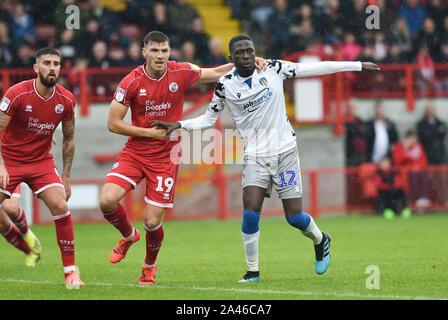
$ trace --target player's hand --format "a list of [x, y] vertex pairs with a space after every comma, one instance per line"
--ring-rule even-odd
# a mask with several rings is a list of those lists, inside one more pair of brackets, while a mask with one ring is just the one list
[[66, 201], [68, 201], [71, 196], [71, 188], [70, 177], [62, 175], [62, 183], [63, 183], [66, 195]]
[[362, 70], [365, 71], [378, 71], [380, 70], [379, 66], [374, 63], [370, 62], [362, 62]]
[[265, 71], [267, 68], [268, 64], [267, 60], [264, 59], [259, 57], [255, 57], [255, 66], [258, 72], [263, 71]]
[[181, 126], [179, 122], [169, 122], [158, 120], [153, 120], [149, 123], [154, 127], [160, 129], [166, 130], [165, 137], [168, 138], [174, 130], [181, 128]]
[[158, 139], [165, 139], [166, 137], [166, 129], [156, 127], [152, 127], [147, 129], [148, 131], [148, 137]]
[[0, 184], [2, 188], [2, 189], [6, 189], [9, 183], [9, 175], [4, 164], [1, 164], [0, 167]]
[[55, 145], [56, 145], [56, 140], [54, 136], [52, 138], [52, 144]]

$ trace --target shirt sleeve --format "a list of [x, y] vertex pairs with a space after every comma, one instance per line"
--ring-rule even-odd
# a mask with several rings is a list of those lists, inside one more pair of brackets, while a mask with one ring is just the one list
[[188, 62], [177, 63], [177, 68], [181, 70], [185, 70], [184, 75], [184, 85], [185, 91], [189, 87], [200, 78], [202, 72], [199, 66], [196, 65]]
[[271, 60], [267, 66], [272, 69], [284, 79], [318, 76], [323, 75], [331, 74], [339, 72], [356, 71], [362, 71], [362, 65], [360, 61], [355, 62], [347, 61], [327, 61], [307, 63], [295, 63], [287, 61], [281, 60]]
[[76, 107], [76, 102], [74, 96], [72, 97], [72, 101], [69, 101], [68, 109], [65, 113], [63, 120], [66, 121], [70, 121], [74, 119], [76, 114], [75, 115]]
[[117, 88], [114, 94], [114, 99], [118, 102], [129, 107], [131, 105], [133, 97], [133, 93], [131, 83], [129, 77], [125, 77], [120, 83]]
[[0, 103], [0, 111], [1, 111], [7, 114], [12, 117], [15, 113], [19, 102], [18, 102], [20, 95], [18, 95], [15, 89], [15, 87], [10, 87], [7, 91], [2, 99]]
[[206, 112], [202, 115], [198, 117], [189, 120], [179, 121], [182, 128], [189, 131], [192, 130], [205, 128], [209, 127], [213, 127], [216, 121], [219, 117], [225, 106], [224, 102], [225, 98], [224, 87], [221, 81], [218, 81], [216, 87], [212, 100], [209, 104]]

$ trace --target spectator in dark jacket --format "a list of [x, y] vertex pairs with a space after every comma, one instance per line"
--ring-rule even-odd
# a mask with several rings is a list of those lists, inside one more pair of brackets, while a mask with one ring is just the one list
[[398, 142], [398, 133], [395, 124], [390, 120], [386, 118], [384, 111], [383, 106], [381, 102], [377, 102], [375, 106], [375, 118], [368, 122], [368, 160], [377, 163], [385, 156], [391, 156], [391, 150], [394, 144]]
[[422, 120], [418, 122], [417, 127], [418, 139], [422, 144], [426, 152], [429, 164], [444, 164], [446, 159], [446, 151], [444, 142], [447, 130], [447, 125], [437, 118], [435, 106], [433, 102], [428, 102], [426, 108], [426, 112], [425, 116]]
[[365, 121], [360, 118], [356, 115], [356, 107], [355, 101], [351, 100], [348, 106], [350, 119], [345, 125], [346, 138], [345, 141], [345, 154], [346, 166], [358, 166], [363, 163], [368, 162], [367, 153], [367, 146], [368, 138], [367, 125]]
[[395, 217], [396, 213], [401, 213], [402, 218], [409, 218], [412, 213], [408, 206], [408, 201], [404, 189], [404, 184], [399, 173], [395, 172], [392, 168], [390, 157], [383, 157], [380, 161], [375, 177], [375, 183], [378, 191], [377, 204], [377, 210], [378, 214], [382, 214], [386, 219], [391, 219]]

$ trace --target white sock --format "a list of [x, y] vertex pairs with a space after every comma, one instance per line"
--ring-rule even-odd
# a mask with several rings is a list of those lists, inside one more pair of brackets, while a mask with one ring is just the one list
[[307, 229], [301, 231], [303, 235], [304, 235], [312, 240], [315, 245], [319, 244], [322, 240], [323, 236], [321, 231], [319, 229], [315, 223], [313, 218], [310, 215], [311, 220], [310, 221], [309, 227], [308, 225]]
[[123, 237], [124, 240], [130, 240], [134, 237], [136, 233], [135, 228], [133, 228], [133, 230], [130, 236], [126, 237]]
[[258, 232], [251, 234], [247, 234], [243, 232], [242, 231], [242, 235], [243, 243], [246, 255], [246, 260], [248, 268], [248, 271], [259, 271], [258, 266], [258, 245], [259, 241], [260, 231], [256, 231]]
[[64, 267], [64, 273], [68, 273], [72, 271], [77, 271], [76, 268], [76, 266], [74, 265], [70, 266], [68, 266]]

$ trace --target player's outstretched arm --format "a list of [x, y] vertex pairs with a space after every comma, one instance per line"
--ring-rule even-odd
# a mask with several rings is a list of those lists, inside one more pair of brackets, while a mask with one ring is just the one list
[[365, 71], [380, 71], [380, 70], [379, 66], [374, 63], [370, 62], [363, 62], [361, 63], [362, 67], [362, 70]]
[[336, 73], [340, 72], [357, 71], [380, 71], [379, 67], [375, 64], [371, 62], [364, 62], [362, 63], [358, 61], [357, 62], [347, 61], [324, 61], [322, 62], [302, 63], [292, 64], [296, 67], [287, 67], [291, 70], [288, 70], [297, 76], [294, 77], [307, 77], [324, 75]]
[[63, 166], [63, 170], [61, 178], [65, 189], [66, 195], [66, 200], [70, 199], [71, 193], [71, 186], [70, 181], [71, 169], [73, 161], [75, 148], [74, 129], [75, 131], [75, 119], [70, 120], [63, 120], [62, 123], [63, 141], [62, 146]]
[[[0, 145], [0, 185], [3, 189], [7, 189], [6, 188], [9, 183], [9, 175], [6, 169], [4, 161], [2, 156], [1, 149], [1, 143]], [[12, 117], [3, 112], [0, 112], [0, 136], [8, 125]]]
[[[234, 67], [234, 63], [231, 63], [223, 65], [213, 68], [201, 68], [201, 76], [199, 80], [201, 83], [216, 82]], [[265, 70], [266, 70], [268, 63], [265, 59], [256, 56], [255, 61], [255, 66], [258, 71]]]
[[128, 107], [120, 103], [115, 100], [112, 100], [111, 105], [109, 112], [108, 119], [108, 128], [111, 132], [116, 133], [121, 135], [137, 137], [160, 138], [164, 138], [165, 136], [166, 130], [153, 127], [151, 128], [138, 127], [128, 123], [129, 122], [124, 121], [124, 118], [128, 110]]

